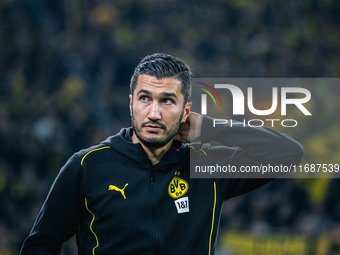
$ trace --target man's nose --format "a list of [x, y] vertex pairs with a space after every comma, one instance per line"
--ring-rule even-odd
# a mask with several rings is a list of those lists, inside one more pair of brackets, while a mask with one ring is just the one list
[[152, 105], [151, 104], [151, 108], [148, 116], [149, 119], [156, 120], [161, 119], [160, 109], [159, 105], [157, 101], [154, 101]]

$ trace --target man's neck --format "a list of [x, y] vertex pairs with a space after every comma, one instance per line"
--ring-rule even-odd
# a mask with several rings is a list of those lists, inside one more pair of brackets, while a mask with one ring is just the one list
[[141, 142], [140, 141], [135, 134], [134, 132], [131, 138], [131, 139], [133, 143], [140, 143], [146, 153], [152, 164], [153, 165], [155, 165], [159, 163], [161, 159], [170, 148], [171, 148], [173, 140], [172, 140], [164, 146], [163, 146], [159, 148], [148, 147], [146, 146]]

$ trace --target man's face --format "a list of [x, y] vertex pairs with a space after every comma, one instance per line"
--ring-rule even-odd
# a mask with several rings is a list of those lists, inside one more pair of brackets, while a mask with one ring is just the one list
[[184, 97], [181, 91], [181, 82], [176, 78], [164, 78], [159, 80], [155, 77], [144, 74], [139, 76], [135, 90], [133, 91], [133, 95], [130, 95], [130, 110], [133, 127], [136, 141], [140, 142], [148, 147], [158, 148], [164, 146], [169, 143], [178, 132], [181, 123], [185, 121], [190, 112], [191, 103], [187, 103], [184, 106]]

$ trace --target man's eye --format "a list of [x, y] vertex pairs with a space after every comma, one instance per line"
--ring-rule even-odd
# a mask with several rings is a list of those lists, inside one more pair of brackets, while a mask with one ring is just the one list
[[172, 99], [165, 99], [162, 101], [166, 104], [173, 104], [174, 103]]
[[148, 101], [148, 97], [146, 96], [142, 96], [141, 98], [140, 96], [140, 101], [143, 102], [147, 102]]

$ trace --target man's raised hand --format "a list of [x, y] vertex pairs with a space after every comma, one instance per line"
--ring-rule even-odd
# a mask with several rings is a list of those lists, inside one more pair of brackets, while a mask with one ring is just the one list
[[202, 124], [203, 116], [195, 112], [190, 112], [189, 116], [187, 117], [186, 121], [181, 124], [178, 134], [173, 139], [178, 140], [184, 143], [193, 142], [199, 140], [201, 135], [201, 128]]

